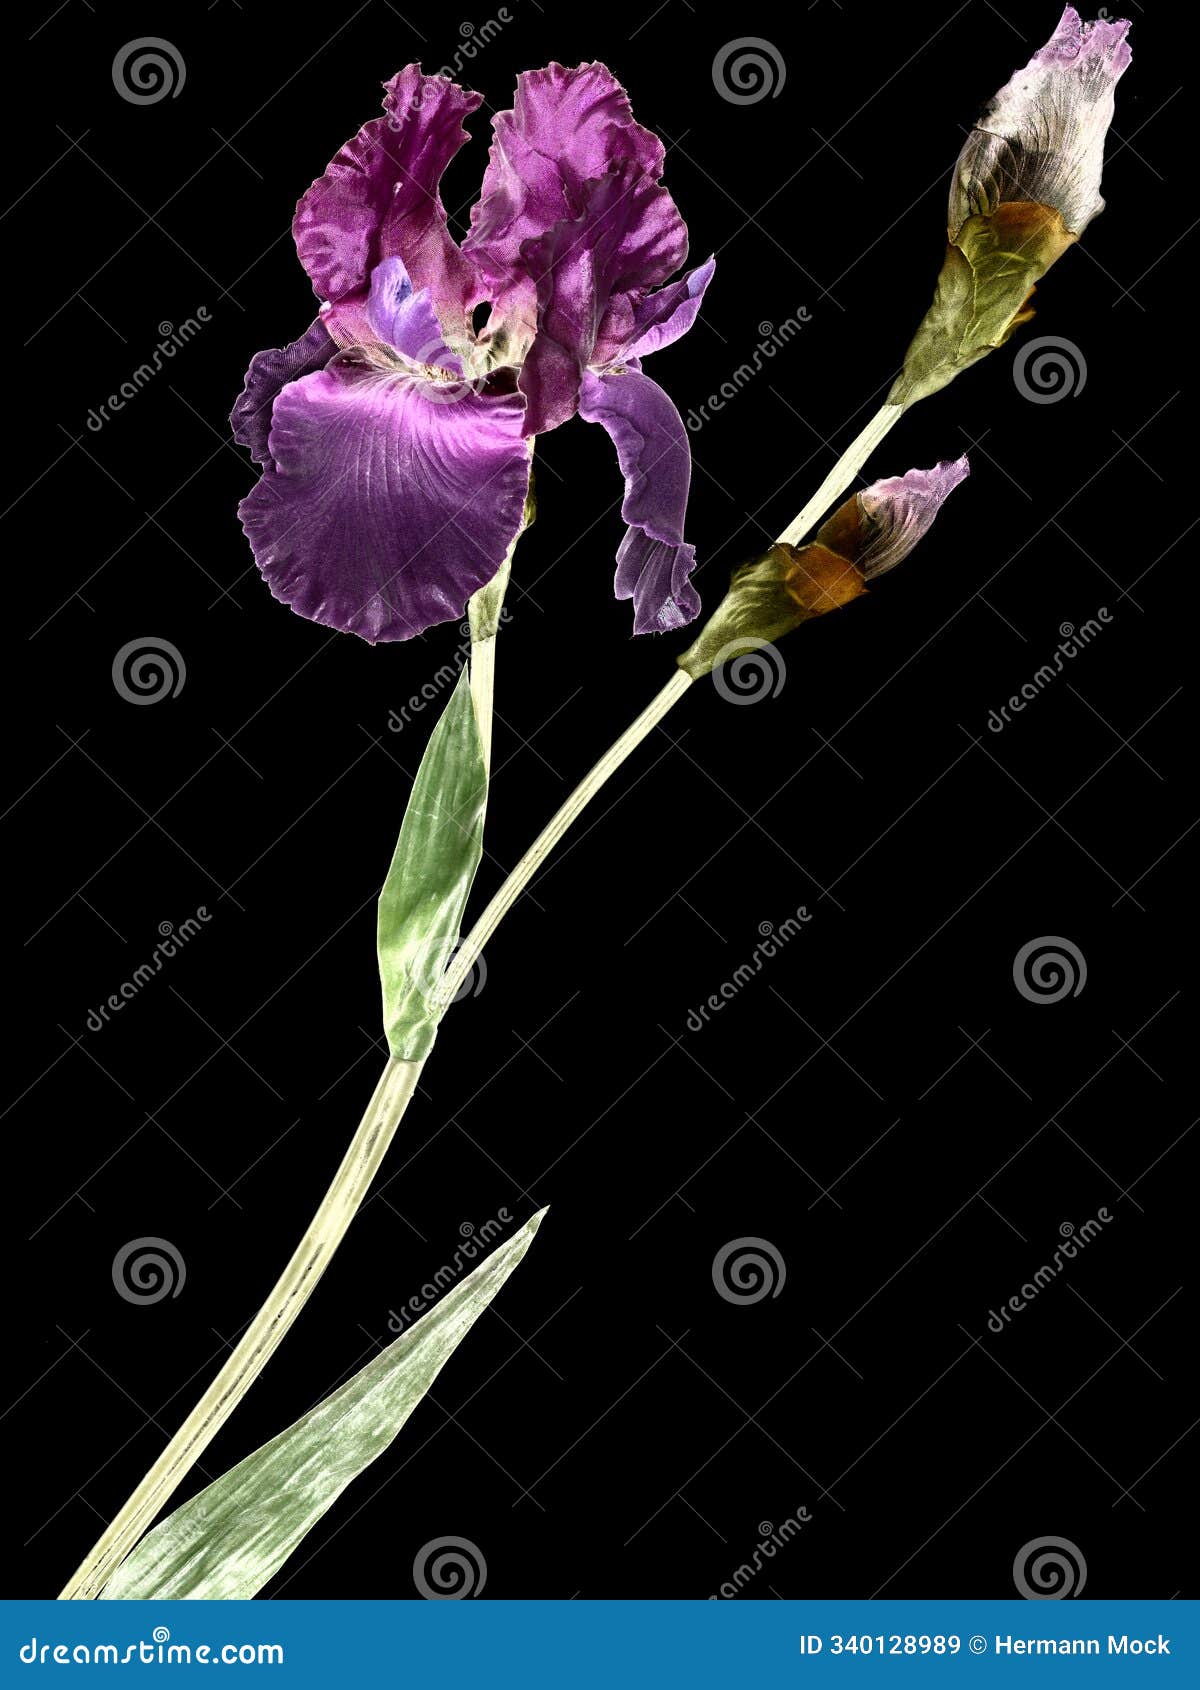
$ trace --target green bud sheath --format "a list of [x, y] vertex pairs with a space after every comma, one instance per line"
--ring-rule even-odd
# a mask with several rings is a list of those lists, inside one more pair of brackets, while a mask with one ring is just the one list
[[864, 577], [853, 561], [817, 541], [801, 548], [776, 543], [761, 557], [735, 570], [727, 593], [695, 641], [676, 661], [694, 681], [736, 655], [774, 641], [809, 619], [846, 604], [866, 590]]
[[907, 406], [941, 389], [963, 370], [1006, 341], [1014, 329], [1034, 315], [1028, 301], [1036, 283], [1076, 238], [1066, 228], [1058, 211], [1036, 202], [1017, 201], [1000, 204], [995, 211], [966, 218], [949, 244], [933, 301], [908, 350], [902, 370], [889, 395], [889, 403]]

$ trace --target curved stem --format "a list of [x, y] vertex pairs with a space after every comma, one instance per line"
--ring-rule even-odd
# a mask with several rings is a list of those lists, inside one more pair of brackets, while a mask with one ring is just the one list
[[903, 413], [904, 406], [884, 404], [850, 444], [794, 521], [778, 537], [778, 543], [798, 545], [817, 521], [851, 484], [870, 456]]
[[61, 1600], [94, 1598], [202, 1454], [277, 1348], [314, 1290], [373, 1179], [413, 1093], [423, 1064], [390, 1059], [375, 1089], [364, 1116], [314, 1218], [272, 1291], [200, 1401], [61, 1592]]
[[599, 790], [689, 688], [692, 678], [678, 668], [666, 685], [584, 777], [516, 865], [464, 939], [440, 983], [437, 1000], [443, 1007], [452, 1001], [496, 927], [564, 834]]

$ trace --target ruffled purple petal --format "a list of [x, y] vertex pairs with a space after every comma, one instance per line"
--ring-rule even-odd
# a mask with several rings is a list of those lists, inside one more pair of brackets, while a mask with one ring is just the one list
[[962, 148], [951, 187], [949, 218], [951, 240], [971, 214], [993, 210], [1003, 201], [1033, 201], [1058, 210], [1068, 231], [1078, 236], [1105, 204], [1099, 193], [1105, 141], [1114, 112], [1116, 83], [1131, 61], [1127, 20], [1102, 18], [1085, 24], [1073, 8], [1067, 7], [1053, 36], [996, 95]]
[[274, 400], [286, 385], [323, 368], [338, 349], [318, 318], [301, 338], [281, 349], [266, 349], [255, 355], [248, 369], [243, 390], [234, 406], [229, 419], [234, 440], [248, 449], [254, 461], [265, 466], [271, 463], [268, 440]]
[[414, 63], [385, 84], [385, 117], [370, 121], [343, 148], [298, 204], [293, 227], [298, 253], [319, 297], [332, 303], [366, 286], [377, 263], [388, 257], [401, 257], [416, 289], [428, 288], [444, 328], [453, 338], [466, 336], [466, 311], [481, 295], [477, 276], [451, 237], [438, 189], [444, 170], [468, 137], [461, 120], [478, 107], [482, 98], [441, 77], [424, 75]]
[[970, 472], [966, 454], [957, 460], [940, 462], [931, 470], [912, 469], [903, 476], [877, 481], [856, 496], [864, 519], [864, 543], [853, 559], [868, 582], [887, 572], [908, 555], [932, 524], [945, 498]]
[[645, 296], [631, 307], [628, 339], [623, 346], [620, 356], [626, 359], [646, 356], [679, 339], [690, 329], [702, 305], [705, 293], [715, 271], [715, 255], [703, 264], [690, 271], [681, 279]]
[[615, 596], [634, 601], [635, 633], [662, 632], [686, 625], [698, 614], [701, 602], [689, 578], [695, 562], [694, 547], [684, 542], [683, 533], [691, 475], [691, 455], [686, 430], [673, 403], [656, 383], [637, 370], [599, 376], [587, 371], [583, 376], [579, 410], [585, 420], [603, 425], [614, 442], [625, 483], [622, 515], [629, 528], [618, 553]]
[[239, 512], [257, 562], [274, 596], [312, 620], [374, 641], [403, 639], [462, 615], [468, 597], [493, 577], [521, 523], [529, 475], [528, 448], [520, 433], [522, 406], [518, 395], [486, 396], [461, 383], [451, 387], [340, 358], [327, 369], [291, 384], [276, 402], [269, 446], [275, 465], [242, 502]]

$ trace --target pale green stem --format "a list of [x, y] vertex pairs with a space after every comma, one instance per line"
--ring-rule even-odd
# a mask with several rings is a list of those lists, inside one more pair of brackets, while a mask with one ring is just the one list
[[623, 762], [687, 691], [692, 678], [678, 668], [664, 687], [575, 788], [500, 887], [461, 944], [439, 986], [436, 1002], [443, 1007], [452, 1001], [475, 962], [501, 920], [574, 821]]
[[904, 406], [885, 404], [859, 433], [794, 520], [778, 537], [778, 543], [796, 546], [803, 540], [818, 520], [853, 482], [871, 454], [903, 414]]
[[199, 1402], [62, 1591], [60, 1599], [86, 1599], [95, 1597], [200, 1457], [278, 1347], [315, 1288], [369, 1188], [416, 1087], [423, 1063], [389, 1059], [361, 1122], [313, 1220], [272, 1291]]

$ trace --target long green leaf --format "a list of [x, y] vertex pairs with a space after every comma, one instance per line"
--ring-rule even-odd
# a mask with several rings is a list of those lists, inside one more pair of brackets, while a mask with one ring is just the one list
[[487, 773], [465, 667], [422, 758], [378, 907], [378, 956], [383, 997], [384, 1029], [391, 1052], [398, 1060], [417, 1060], [429, 1053], [439, 1017], [430, 1000], [458, 941], [463, 911], [481, 855]]
[[255, 1596], [347, 1486], [389, 1446], [462, 1339], [522, 1259], [546, 1211], [542, 1210], [487, 1258], [401, 1336], [330, 1397], [184, 1504], [143, 1538], [103, 1590], [104, 1599], [243, 1599]]

